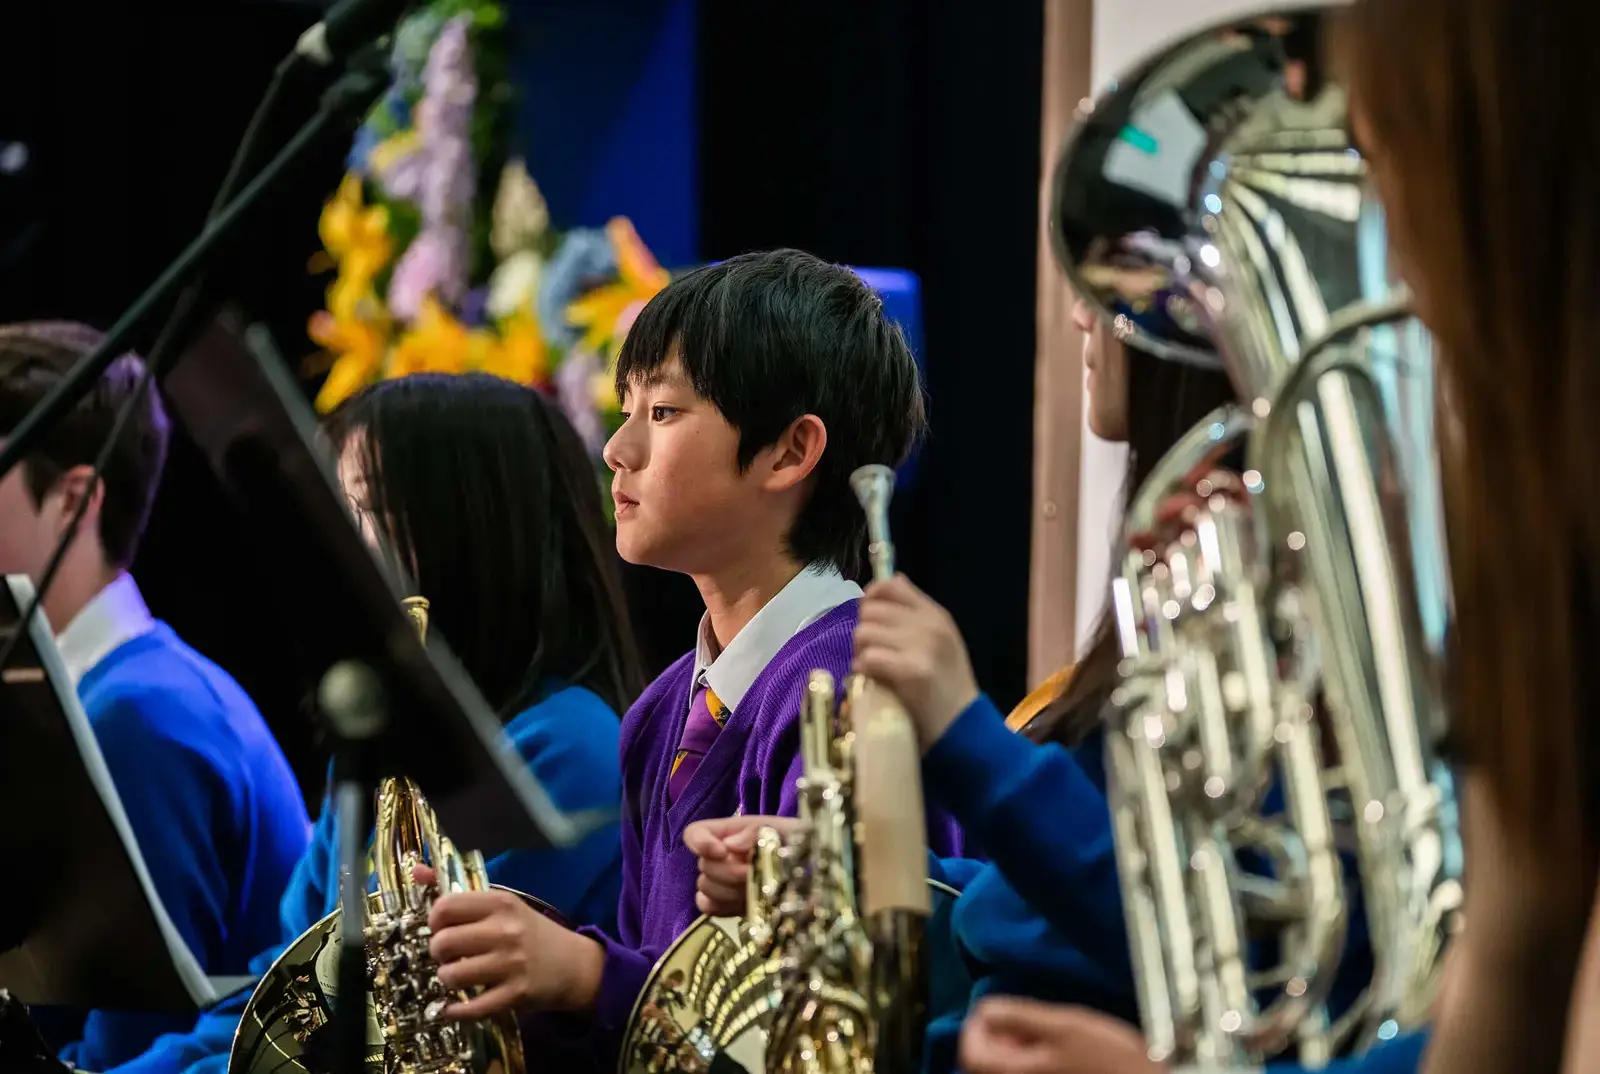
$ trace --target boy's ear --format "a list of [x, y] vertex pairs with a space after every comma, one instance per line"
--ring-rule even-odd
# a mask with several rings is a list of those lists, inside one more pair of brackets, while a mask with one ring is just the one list
[[810, 476], [819, 462], [827, 443], [827, 430], [822, 420], [816, 415], [806, 414], [792, 422], [762, 454], [766, 471], [762, 486], [769, 491], [779, 492], [797, 486]]
[[88, 465], [78, 465], [67, 470], [58, 480], [51, 492], [60, 496], [62, 501], [62, 525], [64, 530], [66, 521], [78, 510], [81, 501], [87, 497], [90, 501], [85, 511], [84, 523], [79, 532], [92, 532], [97, 525], [99, 513], [104, 497], [104, 482], [95, 479], [93, 467]]

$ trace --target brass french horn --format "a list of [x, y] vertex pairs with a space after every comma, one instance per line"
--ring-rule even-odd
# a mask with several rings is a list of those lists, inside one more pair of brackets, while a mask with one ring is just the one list
[[[926, 971], [923, 926], [933, 908], [959, 893], [926, 878], [926, 837], [916, 733], [897, 698], [880, 684], [854, 675], [845, 683], [845, 704], [836, 706], [836, 683], [829, 672], [816, 670], [809, 676], [800, 716], [799, 830], [787, 838], [769, 827], [757, 833], [744, 918], [700, 918], [663, 954], [639, 998], [621, 1048], [620, 1074], [906, 1074], [919, 1068], [926, 1017]], [[867, 515], [873, 577], [886, 580], [895, 573], [886, 513], [895, 475], [885, 466], [867, 466], [852, 474], [852, 485]]]
[[[378, 890], [368, 895], [367, 943], [371, 990], [367, 1001], [367, 1074], [525, 1074], [527, 1067], [520, 1030], [510, 1011], [475, 1022], [446, 1022], [440, 1014], [447, 1003], [467, 997], [442, 985], [429, 952], [428, 910], [441, 894], [490, 888], [484, 861], [477, 851], [461, 851], [441, 832], [432, 809], [409, 777], [383, 779], [378, 792], [373, 858]], [[340, 912], [335, 909], [289, 945], [257, 985], [245, 1009], [229, 1058], [229, 1074], [345, 1074], [333, 1070], [332, 1017], [338, 977]], [[425, 638], [429, 606], [425, 598], [411, 596], [403, 603]], [[553, 907], [529, 895], [513, 891], [546, 917], [571, 927]], [[431, 864], [438, 877], [433, 885], [417, 885], [411, 872], [417, 864]]]

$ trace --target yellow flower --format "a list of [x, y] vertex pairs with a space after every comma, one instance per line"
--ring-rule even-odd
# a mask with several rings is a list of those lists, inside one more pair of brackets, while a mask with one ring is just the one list
[[418, 317], [390, 353], [386, 376], [393, 378], [420, 372], [458, 373], [484, 366], [495, 346], [495, 340], [489, 332], [467, 329], [430, 295], [424, 298]]
[[335, 358], [315, 401], [316, 410], [326, 413], [373, 379], [379, 370], [387, 343], [387, 334], [382, 322], [355, 319], [343, 321], [328, 312], [318, 312], [310, 319], [309, 332], [311, 338]]
[[620, 340], [619, 323], [630, 306], [647, 301], [666, 286], [670, 278], [639, 238], [631, 222], [624, 217], [615, 217], [607, 225], [607, 233], [617, 257], [619, 280], [596, 289], [570, 304], [566, 311], [568, 323], [585, 330], [578, 347], [603, 354], [610, 343], [613, 351]]
[[545, 383], [549, 373], [547, 349], [537, 317], [526, 308], [501, 322], [499, 342], [486, 356], [483, 366], [484, 371], [523, 384], [534, 386]]
[[389, 218], [386, 206], [364, 206], [360, 177], [347, 174], [334, 197], [326, 203], [319, 221], [319, 235], [328, 253], [339, 264], [340, 270], [358, 278], [372, 279], [389, 260], [392, 250], [388, 232]]
[[374, 280], [372, 276], [342, 268], [326, 291], [326, 309], [340, 323], [363, 319], [369, 319], [381, 313], [382, 309], [373, 287]]

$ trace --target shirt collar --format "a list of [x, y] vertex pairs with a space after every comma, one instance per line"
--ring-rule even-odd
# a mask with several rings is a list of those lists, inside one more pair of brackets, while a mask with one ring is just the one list
[[831, 566], [813, 564], [805, 568], [759, 610], [719, 654], [708, 615], [702, 617], [697, 638], [694, 684], [706, 683], [730, 712], [735, 710], [755, 679], [792, 637], [840, 605], [862, 596], [862, 589]]
[[155, 624], [136, 583], [128, 573], [122, 573], [92, 598], [56, 637], [58, 651], [75, 687], [97, 665], [115, 650], [130, 641], [149, 633]]

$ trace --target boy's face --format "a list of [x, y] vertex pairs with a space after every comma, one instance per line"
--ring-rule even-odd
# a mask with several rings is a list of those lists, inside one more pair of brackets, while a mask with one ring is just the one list
[[[51, 556], [64, 524], [59, 515], [60, 496], [48, 495], [43, 503], [36, 504], [27, 486], [23, 464], [12, 468], [0, 481], [0, 574], [24, 574], [37, 582]], [[87, 519], [81, 529], [88, 530], [91, 524]]]
[[762, 507], [764, 469], [757, 463], [741, 473], [738, 466], [739, 434], [714, 405], [695, 394], [676, 357], [671, 357], [650, 376], [629, 384], [621, 404], [626, 420], [605, 447], [604, 459], [614, 474], [612, 493], [616, 509], [617, 549], [627, 562], [692, 574], [710, 573], [737, 560], [769, 512]]

